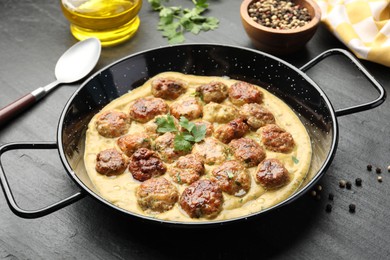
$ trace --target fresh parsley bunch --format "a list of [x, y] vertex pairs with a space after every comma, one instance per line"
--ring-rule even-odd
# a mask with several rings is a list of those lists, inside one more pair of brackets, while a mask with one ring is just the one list
[[205, 138], [207, 127], [206, 129], [206, 125], [202, 125], [198, 126], [191, 122], [186, 118], [181, 115], [179, 123], [184, 129], [184, 131], [179, 131], [176, 126], [174, 122], [174, 117], [169, 114], [166, 118], [160, 117], [156, 119], [157, 128], [157, 132], [162, 133], [171, 132], [175, 133], [174, 144], [174, 150], [179, 151], [191, 151], [193, 144], [201, 141]]
[[207, 17], [202, 14], [207, 10], [208, 6], [207, 0], [192, 0], [195, 7], [191, 9], [178, 6], [166, 6], [162, 4], [162, 1], [168, 2], [170, 0], [148, 0], [153, 10], [159, 12], [160, 21], [159, 21], [157, 29], [162, 32], [163, 37], [167, 37], [169, 44], [175, 44], [185, 42], [184, 32], [190, 32], [194, 34], [198, 34], [202, 31], [208, 31], [218, 28], [219, 20], [214, 17]]

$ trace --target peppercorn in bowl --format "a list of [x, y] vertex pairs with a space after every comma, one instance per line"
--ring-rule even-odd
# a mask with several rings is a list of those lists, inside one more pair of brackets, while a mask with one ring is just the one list
[[308, 41], [313, 37], [318, 27], [321, 17], [321, 11], [318, 5], [312, 0], [244, 0], [241, 5], [240, 12], [242, 22], [245, 30], [252, 42], [255, 48], [273, 54], [280, 55], [289, 54], [303, 48]]

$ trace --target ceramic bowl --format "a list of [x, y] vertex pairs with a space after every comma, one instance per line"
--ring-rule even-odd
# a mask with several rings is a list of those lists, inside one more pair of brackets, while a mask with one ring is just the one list
[[241, 5], [240, 10], [241, 19], [245, 30], [252, 42], [255, 48], [272, 54], [281, 55], [293, 53], [304, 47], [307, 42], [313, 37], [317, 29], [321, 19], [321, 12], [320, 7], [316, 4], [314, 0], [293, 0], [293, 2], [303, 8], [307, 8], [312, 20], [305, 25], [301, 27], [293, 29], [275, 29], [261, 25], [253, 20], [249, 15], [249, 7], [253, 2], [257, 2], [259, 0], [244, 0]]

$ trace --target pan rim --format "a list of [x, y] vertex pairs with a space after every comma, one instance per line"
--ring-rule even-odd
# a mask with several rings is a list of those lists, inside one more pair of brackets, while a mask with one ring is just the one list
[[[182, 44], [166, 46], [162, 46], [141, 51], [131, 54], [116, 60], [100, 69], [83, 81], [79, 88], [76, 90], [68, 100], [61, 114], [57, 128], [57, 139], [58, 149], [61, 161], [65, 168], [67, 173], [78, 186], [98, 201], [113, 209], [115, 209], [127, 215], [151, 222], [172, 225], [177, 227], [182, 226], [190, 227], [195, 226], [221, 226], [222, 224], [235, 223], [240, 221], [252, 219], [259, 216], [286, 205], [294, 201], [300, 197], [312, 187], [316, 184], [319, 179], [323, 176], [333, 160], [337, 149], [339, 133], [337, 117], [333, 106], [326, 94], [310, 77], [293, 65], [279, 58], [267, 53], [245, 47], [225, 44], [207, 43], [190, 43], [186, 44]], [[301, 76], [318, 92], [328, 108], [330, 113], [332, 125], [332, 142], [325, 160], [312, 179], [305, 185], [286, 199], [269, 208], [247, 215], [225, 220], [221, 220], [197, 221], [189, 222], [166, 220], [158, 219], [128, 211], [118, 207], [109, 202], [90, 189], [87, 185], [84, 184], [71, 167], [66, 157], [63, 145], [63, 140], [62, 136], [66, 114], [78, 93], [92, 80], [104, 71], [125, 60], [150, 52], [172, 48], [187, 48], [189, 47], [203, 47], [226, 48], [237, 49], [258, 54], [279, 62], [288, 67]]]

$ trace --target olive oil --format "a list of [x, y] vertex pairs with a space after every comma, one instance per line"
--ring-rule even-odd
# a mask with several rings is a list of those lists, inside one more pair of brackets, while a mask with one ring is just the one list
[[118, 44], [132, 37], [139, 27], [140, 21], [138, 13], [142, 5], [142, 0], [61, 0], [61, 6], [65, 17], [69, 20], [71, 33], [79, 40], [83, 40], [90, 37], [97, 37], [101, 42], [102, 46], [110, 46]]

